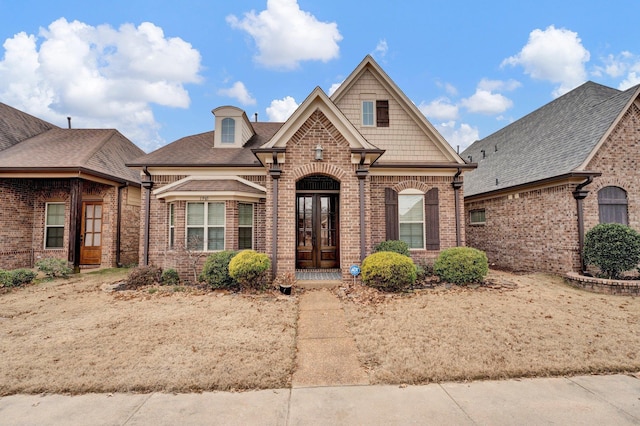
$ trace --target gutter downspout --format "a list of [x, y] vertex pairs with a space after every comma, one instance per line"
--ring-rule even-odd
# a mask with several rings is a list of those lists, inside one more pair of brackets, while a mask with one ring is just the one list
[[143, 247], [142, 266], [148, 266], [149, 260], [149, 245], [150, 223], [150, 204], [151, 190], [153, 186], [151, 175], [148, 171], [147, 166], [144, 166], [142, 170], [147, 177], [142, 183], [142, 186], [145, 190], [145, 195], [146, 199], [145, 206], [143, 240]]
[[272, 203], [273, 207], [272, 216], [272, 278], [275, 278], [277, 274], [277, 240], [278, 218], [278, 184], [282, 171], [278, 166], [277, 159], [277, 153], [273, 152], [273, 164], [269, 172], [269, 173], [273, 180], [273, 199]]
[[457, 172], [454, 176], [452, 184], [454, 191], [455, 210], [456, 230], [456, 246], [461, 246], [461, 233], [460, 212], [459, 191], [463, 185], [463, 181], [459, 180], [459, 176], [461, 175], [461, 170], [459, 167]]
[[584, 248], [584, 224], [583, 201], [587, 196], [589, 192], [588, 190], [584, 190], [583, 188], [593, 182], [593, 176], [588, 176], [584, 182], [576, 186], [576, 187], [572, 194], [577, 203], [578, 236], [579, 253], [579, 257], [581, 272], [583, 276], [586, 272], [586, 267], [583, 254]]
[[116, 259], [115, 259], [117, 267], [122, 267], [121, 260], [121, 233], [122, 211], [122, 190], [129, 185], [126, 183], [117, 188], [117, 204], [116, 235]]

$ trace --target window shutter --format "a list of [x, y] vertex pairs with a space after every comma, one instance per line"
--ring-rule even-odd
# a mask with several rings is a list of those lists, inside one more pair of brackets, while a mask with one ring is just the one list
[[389, 127], [389, 105], [388, 100], [376, 100], [376, 121], [377, 127]]
[[425, 194], [426, 231], [426, 250], [440, 250], [439, 227], [439, 205], [438, 188], [433, 188]]
[[398, 206], [398, 193], [391, 188], [385, 188], [385, 218], [386, 236], [386, 240], [398, 240], [399, 238]]

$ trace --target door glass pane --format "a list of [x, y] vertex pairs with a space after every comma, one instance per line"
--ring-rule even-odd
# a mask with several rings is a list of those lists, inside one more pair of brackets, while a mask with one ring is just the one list
[[92, 233], [88, 233], [86, 234], [85, 235], [84, 242], [84, 246], [93, 246], [93, 235]]
[[85, 231], [88, 233], [93, 232], [94, 227], [94, 223], [93, 219], [86, 219], [85, 226]]
[[94, 222], [94, 227], [93, 231], [96, 232], [101, 232], [101, 219], [95, 219]]
[[93, 218], [94, 216], [94, 206], [89, 204], [90, 205], [86, 205], [86, 209], [85, 212], [86, 218]]
[[94, 235], [93, 246], [100, 246], [101, 244], [101, 234], [97, 233], [95, 234]]
[[102, 216], [102, 205], [97, 205], [95, 206], [94, 217], [97, 218], [101, 218]]

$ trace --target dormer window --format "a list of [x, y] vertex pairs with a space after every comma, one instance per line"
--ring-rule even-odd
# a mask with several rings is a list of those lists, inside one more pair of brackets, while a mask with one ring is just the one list
[[235, 120], [232, 118], [226, 118], [222, 120], [221, 138], [221, 142], [227, 144], [225, 143], [231, 144], [235, 143]]

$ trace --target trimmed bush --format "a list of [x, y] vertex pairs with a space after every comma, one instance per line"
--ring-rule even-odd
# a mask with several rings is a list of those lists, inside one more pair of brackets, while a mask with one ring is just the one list
[[627, 226], [619, 224], [610, 223], [597, 225], [587, 232], [585, 239], [584, 252], [584, 259], [586, 264], [597, 266], [606, 277], [611, 279], [619, 277], [622, 272], [636, 268], [640, 262], [640, 234], [633, 229]]
[[162, 269], [156, 266], [141, 266], [133, 269], [128, 276], [124, 286], [125, 289], [136, 289], [140, 287], [153, 285], [161, 282]]
[[416, 278], [417, 268], [410, 257], [395, 252], [387, 251], [381, 251], [367, 256], [362, 263], [361, 273], [363, 282], [367, 285], [385, 291], [399, 291], [407, 289], [415, 282]]
[[229, 250], [214, 253], [208, 256], [204, 264], [203, 269], [199, 277], [199, 279], [209, 285], [212, 289], [227, 288], [232, 288], [238, 285], [237, 281], [229, 275], [229, 264], [232, 258], [238, 254], [238, 251]]
[[37, 275], [37, 273], [31, 270], [27, 269], [17, 269], [9, 271], [0, 270], [0, 286], [5, 287], [17, 287], [31, 283]]
[[179, 285], [180, 283], [180, 278], [178, 272], [174, 269], [168, 268], [170, 269], [167, 269], [163, 270], [161, 277], [161, 285]]
[[464, 284], [476, 282], [481, 282], [488, 273], [488, 260], [485, 252], [469, 247], [457, 247], [448, 249], [442, 251], [436, 260], [433, 269], [435, 274], [443, 281], [455, 284]]
[[409, 246], [406, 242], [399, 240], [390, 240], [386, 241], [383, 241], [375, 246], [374, 253], [379, 252], [387, 251], [388, 252], [393, 252], [401, 254], [406, 256], [410, 256]]
[[243, 250], [231, 259], [229, 266], [229, 275], [237, 281], [243, 289], [248, 289], [265, 290], [267, 282], [265, 272], [269, 269], [271, 265], [269, 257], [265, 254], [257, 252], [253, 250]]
[[69, 266], [69, 262], [63, 259], [53, 258], [46, 258], [41, 260], [40, 260], [35, 264], [38, 269], [45, 274], [48, 278], [52, 279], [58, 277], [67, 278], [74, 270]]

